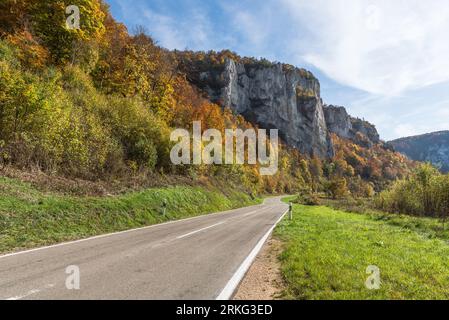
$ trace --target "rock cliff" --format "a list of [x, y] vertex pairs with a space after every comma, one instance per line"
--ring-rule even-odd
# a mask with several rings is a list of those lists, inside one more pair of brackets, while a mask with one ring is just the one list
[[379, 136], [374, 126], [362, 120], [350, 117], [343, 107], [324, 106], [320, 93], [320, 83], [309, 71], [284, 64], [257, 60], [223, 57], [221, 62], [210, 65], [204, 62], [203, 56], [201, 62], [189, 60], [187, 67], [184, 62], [184, 68], [190, 81], [207, 93], [208, 97], [224, 107], [228, 107], [260, 127], [268, 129], [275, 128], [279, 130], [279, 134], [285, 143], [300, 150], [303, 154], [325, 158], [332, 157], [334, 152], [329, 133], [335, 133], [343, 137], [368, 146], [379, 142]]
[[329, 157], [333, 153], [325, 121], [322, 101], [320, 97], [320, 86], [318, 80], [305, 70], [293, 68], [289, 69], [280, 63], [267, 66], [253, 65], [246, 65], [227, 58], [222, 73], [210, 72], [206, 71], [201, 73], [201, 80], [207, 83], [216, 83], [222, 81], [222, 86], [215, 88], [207, 84], [204, 88], [214, 100], [242, 115], [249, 121], [257, 124], [262, 128], [277, 128], [281, 137], [287, 144], [298, 148], [301, 152], [322, 157]]
[[369, 148], [376, 144], [381, 143], [379, 135], [375, 126], [361, 119], [352, 117], [349, 115], [344, 107], [329, 105], [331, 106], [325, 106], [324, 111], [326, 122], [329, 132], [334, 133], [343, 138], [351, 140], [365, 147]]

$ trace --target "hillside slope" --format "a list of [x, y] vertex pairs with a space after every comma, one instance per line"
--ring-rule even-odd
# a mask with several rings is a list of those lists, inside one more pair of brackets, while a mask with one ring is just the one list
[[440, 168], [441, 171], [445, 172], [449, 172], [449, 131], [442, 131], [416, 136], [403, 138], [391, 141], [390, 144], [398, 151], [413, 160], [418, 161], [429, 162]]
[[[171, 51], [161, 47], [142, 29], [131, 35], [124, 25], [115, 20], [104, 0], [85, 0], [80, 8], [82, 32], [66, 28], [64, 0], [3, 0], [0, 5], [0, 12], [8, 12], [0, 26], [0, 169], [11, 168], [23, 171], [37, 171], [60, 177], [116, 185], [121, 181], [137, 181], [133, 189], [164, 185], [172, 176], [186, 177], [195, 181], [222, 181], [247, 194], [275, 193], [290, 194], [303, 190], [326, 192], [331, 182], [338, 180], [340, 186], [354, 195], [372, 194], [372, 188], [379, 190], [396, 178], [407, 175], [408, 165], [401, 156], [384, 147], [375, 128], [367, 122], [350, 117], [343, 108], [326, 107], [321, 98], [319, 81], [309, 71], [283, 63], [271, 62], [264, 59], [245, 58], [227, 50], [220, 52], [187, 52]], [[264, 129], [278, 129], [282, 141], [279, 152], [278, 171], [272, 177], [260, 174], [262, 163], [241, 165], [173, 165], [170, 155], [175, 142], [169, 140], [173, 130], [180, 128], [191, 130], [193, 121], [201, 121], [201, 130], [216, 129], [223, 135], [230, 128], [245, 130], [257, 127]], [[334, 143], [333, 134], [343, 134], [344, 141]], [[154, 176], [160, 176], [161, 184], [151, 183]]]

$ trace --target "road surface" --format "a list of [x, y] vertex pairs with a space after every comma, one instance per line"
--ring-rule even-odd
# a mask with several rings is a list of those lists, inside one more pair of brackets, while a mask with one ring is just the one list
[[[282, 203], [279, 198], [270, 198], [260, 205], [133, 230], [27, 251], [0, 256], [0, 299], [176, 299], [205, 299], [228, 298], [240, 279], [238, 275], [250, 261], [269, 232], [287, 209], [287, 205]], [[68, 266], [76, 266], [79, 271], [79, 289], [76, 288], [77, 270]], [[71, 287], [75, 289], [67, 290], [67, 284]]]

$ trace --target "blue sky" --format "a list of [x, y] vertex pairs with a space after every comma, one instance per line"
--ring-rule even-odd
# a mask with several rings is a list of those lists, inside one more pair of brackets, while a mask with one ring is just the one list
[[148, 31], [162, 46], [170, 49], [213, 50], [229, 49], [243, 56], [264, 57], [270, 60], [284, 62], [309, 69], [320, 79], [324, 103], [345, 106], [351, 114], [374, 123], [385, 140], [440, 130], [449, 130], [449, 3], [445, 0], [420, 1], [414, 0], [255, 0], [107, 0], [116, 19], [126, 24], [131, 32], [136, 25], [145, 26]]

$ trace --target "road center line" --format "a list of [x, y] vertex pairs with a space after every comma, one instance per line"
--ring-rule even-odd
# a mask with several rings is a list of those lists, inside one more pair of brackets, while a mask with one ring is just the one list
[[249, 212], [243, 215], [243, 217], [245, 217], [258, 213], [260, 213], [271, 208], [267, 207], [266, 208], [262, 208], [255, 210]]
[[192, 235], [200, 232], [217, 226], [222, 224], [226, 222], [226, 220], [219, 223], [214, 224], [204, 228], [196, 230], [191, 232], [177, 237], [176, 239], [181, 239]]

